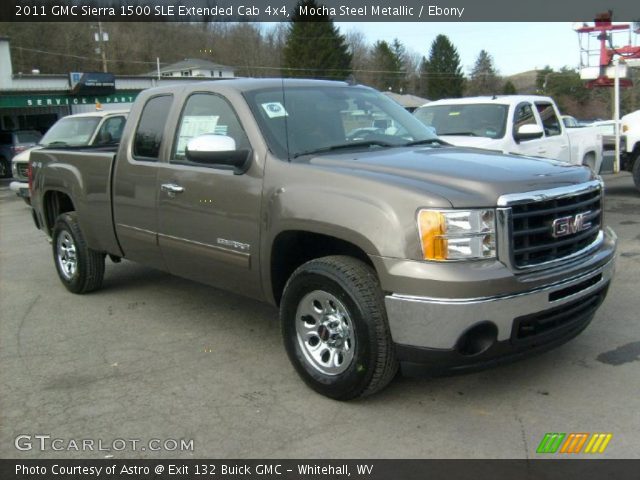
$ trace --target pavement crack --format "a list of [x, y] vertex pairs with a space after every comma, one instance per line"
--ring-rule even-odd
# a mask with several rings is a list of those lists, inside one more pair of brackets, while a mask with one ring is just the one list
[[20, 360], [24, 365], [26, 370], [31, 377], [35, 376], [32, 372], [26, 360], [23, 355], [23, 350], [21, 336], [22, 338], [22, 332], [27, 318], [35, 305], [41, 297], [41, 295], [37, 295], [29, 305], [27, 308], [20, 321], [16, 335], [18, 356]]

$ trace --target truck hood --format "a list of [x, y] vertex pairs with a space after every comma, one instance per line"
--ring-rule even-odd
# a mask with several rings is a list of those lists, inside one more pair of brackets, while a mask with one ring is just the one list
[[412, 147], [386, 149], [362, 152], [319, 155], [308, 160], [311, 165], [359, 177], [366, 176], [386, 184], [395, 184], [403, 188], [422, 191], [445, 198], [454, 207], [460, 208], [473, 207], [491, 207], [497, 205], [497, 199], [502, 195], [555, 188], [583, 183], [593, 178], [590, 169], [555, 161], [515, 155], [505, 155], [480, 149], [449, 147], [432, 148]]

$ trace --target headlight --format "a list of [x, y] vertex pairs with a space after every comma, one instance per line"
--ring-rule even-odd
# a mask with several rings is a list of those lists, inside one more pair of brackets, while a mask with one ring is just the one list
[[494, 258], [496, 255], [495, 228], [495, 211], [487, 209], [466, 211], [460, 210], [451, 210], [445, 211], [424, 209], [418, 212], [418, 225], [424, 260], [440, 261]]

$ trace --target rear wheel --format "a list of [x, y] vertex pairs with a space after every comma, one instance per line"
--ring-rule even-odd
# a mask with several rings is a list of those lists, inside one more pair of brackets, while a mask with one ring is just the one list
[[0, 157], [0, 178], [6, 178], [11, 176], [11, 171], [10, 166], [8, 160], [4, 157]]
[[331, 256], [310, 261], [298, 268], [287, 282], [281, 303], [281, 323], [284, 342], [289, 357], [301, 377], [311, 388], [324, 395], [335, 399], [346, 400], [375, 393], [383, 388], [391, 381], [397, 370], [397, 362], [387, 322], [383, 296], [375, 273], [371, 267], [356, 259], [344, 256]]
[[105, 269], [104, 254], [94, 251], [88, 247], [78, 224], [75, 212], [68, 212], [60, 215], [57, 219], [53, 230], [52, 241], [54, 261], [60, 280], [69, 291], [80, 294], [90, 292], [97, 289], [101, 286]]

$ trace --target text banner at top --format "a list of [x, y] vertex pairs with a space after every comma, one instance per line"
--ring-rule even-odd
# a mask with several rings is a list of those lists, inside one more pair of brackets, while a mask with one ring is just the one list
[[582, 0], [576, 1], [532, 0], [317, 0], [317, 7], [299, 5], [297, 0], [185, 0], [178, 2], [171, 0], [3, 0], [0, 4], [0, 22], [93, 22], [97, 21], [116, 22], [128, 21], [171, 22], [271, 22], [290, 21], [295, 12], [312, 18], [322, 18], [327, 15], [337, 22], [404, 22], [549, 21], [591, 22], [597, 14], [612, 10], [616, 21], [632, 22], [640, 20], [640, 9], [634, 0]]

